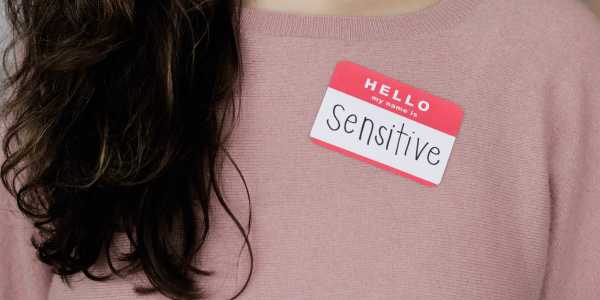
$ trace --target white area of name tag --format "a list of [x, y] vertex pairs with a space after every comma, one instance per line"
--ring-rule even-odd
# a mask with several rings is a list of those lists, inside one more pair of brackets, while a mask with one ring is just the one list
[[[353, 153], [361, 157], [378, 162], [392, 168], [409, 174], [435, 184], [439, 184], [444, 172], [454, 143], [455, 137], [402, 116], [330, 87], [328, 87], [314, 124], [309, 136], [326, 143]], [[401, 147], [396, 155], [397, 143], [395, 139], [393, 144], [386, 149], [386, 143], [378, 145], [375, 140], [379, 126], [383, 125], [391, 128], [393, 123], [398, 131], [403, 122], [405, 124], [404, 131], [411, 134], [411, 145], [406, 156], [404, 155], [405, 147]], [[427, 162], [427, 150], [423, 150], [418, 160], [414, 160], [417, 137], [421, 138], [420, 148], [426, 142], [437, 146], [440, 150], [440, 154], [435, 157], [440, 162], [433, 166]], [[375, 123], [369, 146], [365, 143], [368, 131], [364, 130], [362, 142], [358, 138], [363, 117], [367, 117]], [[338, 118], [342, 126], [334, 132], [327, 124], [327, 118], [332, 125], [335, 121], [332, 108], [337, 104], [342, 104], [345, 110]], [[355, 125], [353, 133], [346, 133], [344, 126], [345, 117], [350, 114], [356, 114], [359, 120]], [[403, 135], [400, 140], [404, 139], [404, 146], [409, 138]], [[337, 112], [341, 111], [339, 106]]]

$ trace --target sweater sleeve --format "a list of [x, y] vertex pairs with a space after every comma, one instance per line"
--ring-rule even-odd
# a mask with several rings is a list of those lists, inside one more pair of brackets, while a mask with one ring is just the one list
[[542, 292], [541, 300], [583, 300], [600, 299], [600, 59], [600, 25], [580, 33], [578, 42], [569, 45], [569, 53], [552, 75], [554, 79], [547, 90], [548, 111], [546, 115], [548, 144], [549, 183], [551, 196], [551, 218], [545, 277]]
[[[31, 237], [34, 231], [34, 227], [21, 213], [18, 209], [14, 197], [8, 192], [4, 186], [0, 184], [0, 299], [23, 300], [40, 300], [48, 298], [48, 292], [52, 275], [51, 268], [37, 259], [34, 247], [31, 242]], [[4, 153], [0, 150], [0, 162], [3, 162], [5, 157]], [[4, 125], [1, 131], [4, 134]]]
[[46, 299], [51, 279], [51, 272], [49, 268], [38, 260], [35, 255], [35, 250], [30, 241], [33, 227], [9, 201], [15, 201], [4, 188], [0, 193], [0, 295], [0, 299], [29, 300]]

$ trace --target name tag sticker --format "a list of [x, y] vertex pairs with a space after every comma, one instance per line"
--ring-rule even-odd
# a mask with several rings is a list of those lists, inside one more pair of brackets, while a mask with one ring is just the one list
[[337, 63], [310, 134], [310, 139], [315, 143], [332, 150], [409, 178], [427, 186], [435, 186], [440, 184], [444, 172], [463, 117], [463, 110], [459, 105], [351, 62], [344, 60]]

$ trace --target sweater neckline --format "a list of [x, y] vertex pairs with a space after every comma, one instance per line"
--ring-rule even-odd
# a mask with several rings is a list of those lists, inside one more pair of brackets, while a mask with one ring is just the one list
[[469, 15], [473, 9], [482, 0], [442, 0], [435, 5], [410, 13], [395, 15], [367, 16], [317, 15], [305, 15], [259, 9], [248, 7], [241, 7], [240, 16], [240, 31], [245, 32], [256, 32], [269, 35], [357, 40], [388, 39], [401, 39], [411, 35], [416, 35], [451, 28]]

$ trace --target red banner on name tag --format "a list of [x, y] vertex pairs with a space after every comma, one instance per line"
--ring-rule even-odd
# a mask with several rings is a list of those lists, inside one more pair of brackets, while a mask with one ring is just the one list
[[[433, 128], [454, 136], [458, 135], [463, 114], [461, 107], [452, 102], [391, 78], [349, 61], [341, 61], [337, 63], [329, 85], [331, 87], [406, 117]], [[383, 101], [374, 101], [374, 96]]]

